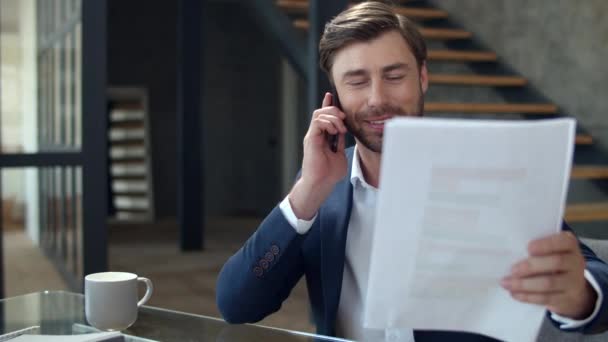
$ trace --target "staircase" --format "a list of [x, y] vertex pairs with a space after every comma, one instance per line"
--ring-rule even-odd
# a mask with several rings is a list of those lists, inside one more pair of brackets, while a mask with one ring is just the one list
[[[505, 66], [495, 52], [489, 51], [476, 41], [472, 33], [452, 23], [447, 12], [432, 7], [424, 1], [408, 0], [396, 10], [420, 24], [422, 36], [427, 40], [430, 87], [425, 100], [425, 111], [429, 116], [491, 118], [529, 119], [568, 116], [536, 90], [530, 86], [526, 78]], [[608, 230], [603, 227], [608, 221], [608, 164], [606, 156], [594, 145], [593, 137], [578, 127], [574, 162], [571, 178], [566, 215], [566, 220], [579, 235], [604, 238], [608, 238]], [[294, 28], [304, 35], [309, 28], [308, 13], [308, 0], [276, 0], [275, 4], [290, 20]]]

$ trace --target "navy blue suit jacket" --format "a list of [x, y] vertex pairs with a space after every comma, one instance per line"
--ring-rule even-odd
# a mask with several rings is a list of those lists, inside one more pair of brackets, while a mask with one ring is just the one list
[[[353, 149], [346, 149], [349, 169], [346, 177], [337, 184], [329, 197], [320, 208], [317, 218], [308, 233], [301, 235], [288, 223], [278, 206], [274, 208], [240, 250], [227, 261], [220, 273], [217, 285], [217, 303], [220, 311], [226, 321], [232, 323], [254, 323], [279, 310], [282, 304], [298, 281], [305, 275], [314, 320], [319, 334], [334, 336], [337, 312], [342, 285], [347, 230], [351, 212], [353, 188], [350, 179]], [[461, 332], [429, 331], [415, 331], [416, 341], [495, 341], [485, 336]], [[581, 245], [589, 269], [601, 285], [604, 294], [608, 295], [608, 266], [598, 259], [592, 251], [585, 246]], [[608, 306], [605, 299], [599, 314], [592, 322], [577, 330], [583, 332], [595, 332], [608, 328]], [[565, 224], [563, 229], [569, 229]]]

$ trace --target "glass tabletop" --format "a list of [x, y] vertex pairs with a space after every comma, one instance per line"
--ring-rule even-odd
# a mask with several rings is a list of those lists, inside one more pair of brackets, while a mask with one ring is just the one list
[[[220, 319], [158, 308], [145, 306], [139, 309], [138, 318], [134, 325], [122, 332], [127, 336], [127, 341], [144, 341], [148, 340], [163, 341], [283, 341], [289, 342], [320, 341], [346, 341], [341, 339], [256, 325], [231, 325]], [[40, 334], [53, 335], [69, 335], [98, 331], [87, 324], [84, 312], [84, 298], [82, 294], [58, 291], [46, 291], [0, 300], [0, 333], [3, 334], [35, 326], [40, 326]]]

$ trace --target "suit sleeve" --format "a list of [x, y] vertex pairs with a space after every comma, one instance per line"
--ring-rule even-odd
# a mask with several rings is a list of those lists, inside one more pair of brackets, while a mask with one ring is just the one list
[[279, 310], [282, 304], [304, 273], [304, 263], [301, 248], [303, 242], [307, 235], [298, 234], [286, 219], [278, 206], [274, 208], [240, 250], [227, 261], [220, 272], [216, 288], [216, 299], [219, 310], [225, 320], [230, 323], [254, 323]]

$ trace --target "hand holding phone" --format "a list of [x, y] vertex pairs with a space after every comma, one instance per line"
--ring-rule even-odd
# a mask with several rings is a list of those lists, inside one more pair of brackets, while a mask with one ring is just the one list
[[331, 194], [332, 190], [336, 184], [347, 176], [348, 166], [346, 155], [343, 151], [344, 147], [344, 135], [348, 131], [344, 122], [345, 115], [340, 108], [340, 103], [335, 90], [333, 95], [329, 92], [324, 95], [321, 107], [314, 111], [308, 131], [304, 138], [303, 149], [302, 171], [300, 177], [288, 195], [294, 213], [298, 219], [309, 220], [313, 217], [327, 197]]

